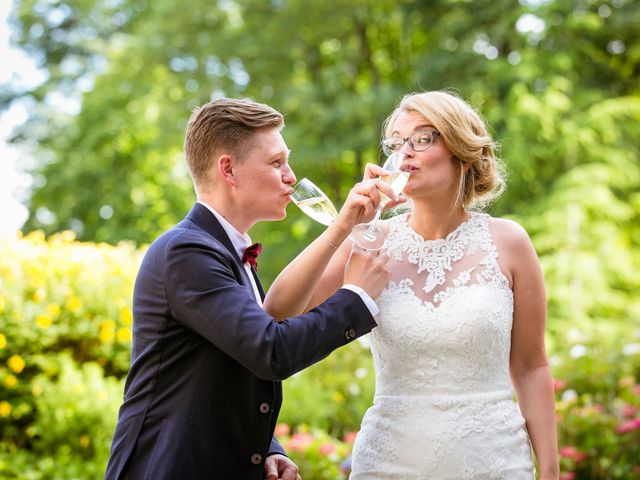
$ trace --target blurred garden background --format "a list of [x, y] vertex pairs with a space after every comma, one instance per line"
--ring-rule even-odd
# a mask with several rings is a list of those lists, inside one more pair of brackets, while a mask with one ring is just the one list
[[[489, 212], [515, 219], [528, 229], [543, 265], [549, 300], [548, 347], [556, 388], [562, 479], [640, 479], [640, 2], [630, 0], [194, 0], [14, 0], [8, 25], [11, 43], [35, 61], [41, 78], [31, 85], [15, 76], [0, 86], [0, 109], [7, 111], [19, 105], [28, 115], [5, 139], [20, 153], [17, 166], [31, 181], [15, 194], [30, 212], [21, 232], [0, 239], [0, 479], [100, 479], [103, 474], [130, 358], [132, 285], [146, 244], [184, 216], [195, 199], [181, 150], [186, 121], [194, 107], [221, 96], [246, 97], [270, 104], [286, 115], [285, 139], [292, 150], [291, 163], [298, 177], [311, 177], [339, 206], [367, 163], [380, 160], [381, 123], [405, 92], [451, 88], [477, 107], [489, 122], [508, 171], [508, 190]], [[307, 480], [344, 479], [341, 469], [375, 387], [367, 341], [350, 344], [317, 365], [285, 381], [285, 400], [277, 432]], [[260, 269], [265, 286], [322, 228], [290, 206], [286, 221], [259, 225], [250, 234], [265, 246]], [[1, 69], [13, 68], [4, 58]]]

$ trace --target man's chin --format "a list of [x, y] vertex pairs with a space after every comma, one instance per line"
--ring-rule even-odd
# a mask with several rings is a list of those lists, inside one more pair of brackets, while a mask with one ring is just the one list
[[280, 221], [286, 218], [287, 214], [286, 210], [284, 210], [280, 212], [275, 214], [263, 217], [260, 221]]

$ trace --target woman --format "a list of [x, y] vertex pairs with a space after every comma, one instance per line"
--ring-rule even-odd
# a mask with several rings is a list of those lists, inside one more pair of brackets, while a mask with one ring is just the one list
[[[352, 479], [535, 479], [531, 445], [538, 461], [539, 479], [557, 479], [559, 475], [552, 380], [544, 345], [546, 302], [542, 275], [535, 251], [524, 229], [515, 223], [470, 210], [495, 198], [503, 184], [492, 141], [480, 116], [459, 97], [442, 91], [407, 95], [386, 121], [383, 148], [387, 154], [397, 150], [407, 155], [403, 168], [411, 174], [403, 192], [413, 201], [412, 212], [381, 223], [387, 235], [384, 251], [390, 258], [391, 282], [378, 301], [380, 312], [370, 338], [376, 372], [376, 391], [373, 405], [367, 412], [354, 445]], [[292, 309], [311, 309], [339, 287], [352, 244], [345, 242], [333, 257], [297, 258], [274, 283], [265, 305], [280, 315]], [[315, 271], [310, 292], [301, 292], [309, 271]], [[353, 189], [366, 195], [367, 180]], [[369, 178], [381, 172], [371, 166], [366, 173]], [[511, 400], [515, 389], [518, 405]]]

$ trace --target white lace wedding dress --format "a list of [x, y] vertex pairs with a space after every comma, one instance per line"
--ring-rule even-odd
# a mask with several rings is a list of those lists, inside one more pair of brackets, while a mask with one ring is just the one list
[[529, 439], [522, 415], [514, 402], [508, 369], [513, 306], [513, 298], [508, 282], [497, 264], [498, 253], [490, 235], [488, 214], [470, 213], [470, 218], [443, 240], [425, 240], [409, 227], [407, 214], [389, 220], [389, 234], [385, 249], [390, 254], [391, 282], [379, 299], [378, 327], [369, 335], [376, 373], [376, 388], [374, 402], [365, 415], [354, 445], [351, 480], [397, 479], [408, 480], [535, 479]]

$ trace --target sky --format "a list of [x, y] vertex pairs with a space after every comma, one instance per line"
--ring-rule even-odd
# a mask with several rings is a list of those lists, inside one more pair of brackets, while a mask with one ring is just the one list
[[[15, 104], [9, 109], [0, 114], [0, 236], [9, 236], [14, 235], [26, 221], [28, 213], [26, 208], [19, 199], [23, 200], [24, 192], [31, 184], [31, 177], [22, 171], [21, 165], [27, 164], [25, 154], [7, 144], [7, 140], [10, 136], [13, 129], [26, 119], [27, 112], [25, 106], [20, 104]], [[6, 20], [12, 5], [11, 0], [0, 0], [0, 84], [15, 83], [30, 83], [37, 82], [41, 77], [34, 64], [27, 56], [16, 49], [9, 48], [9, 30]]]

